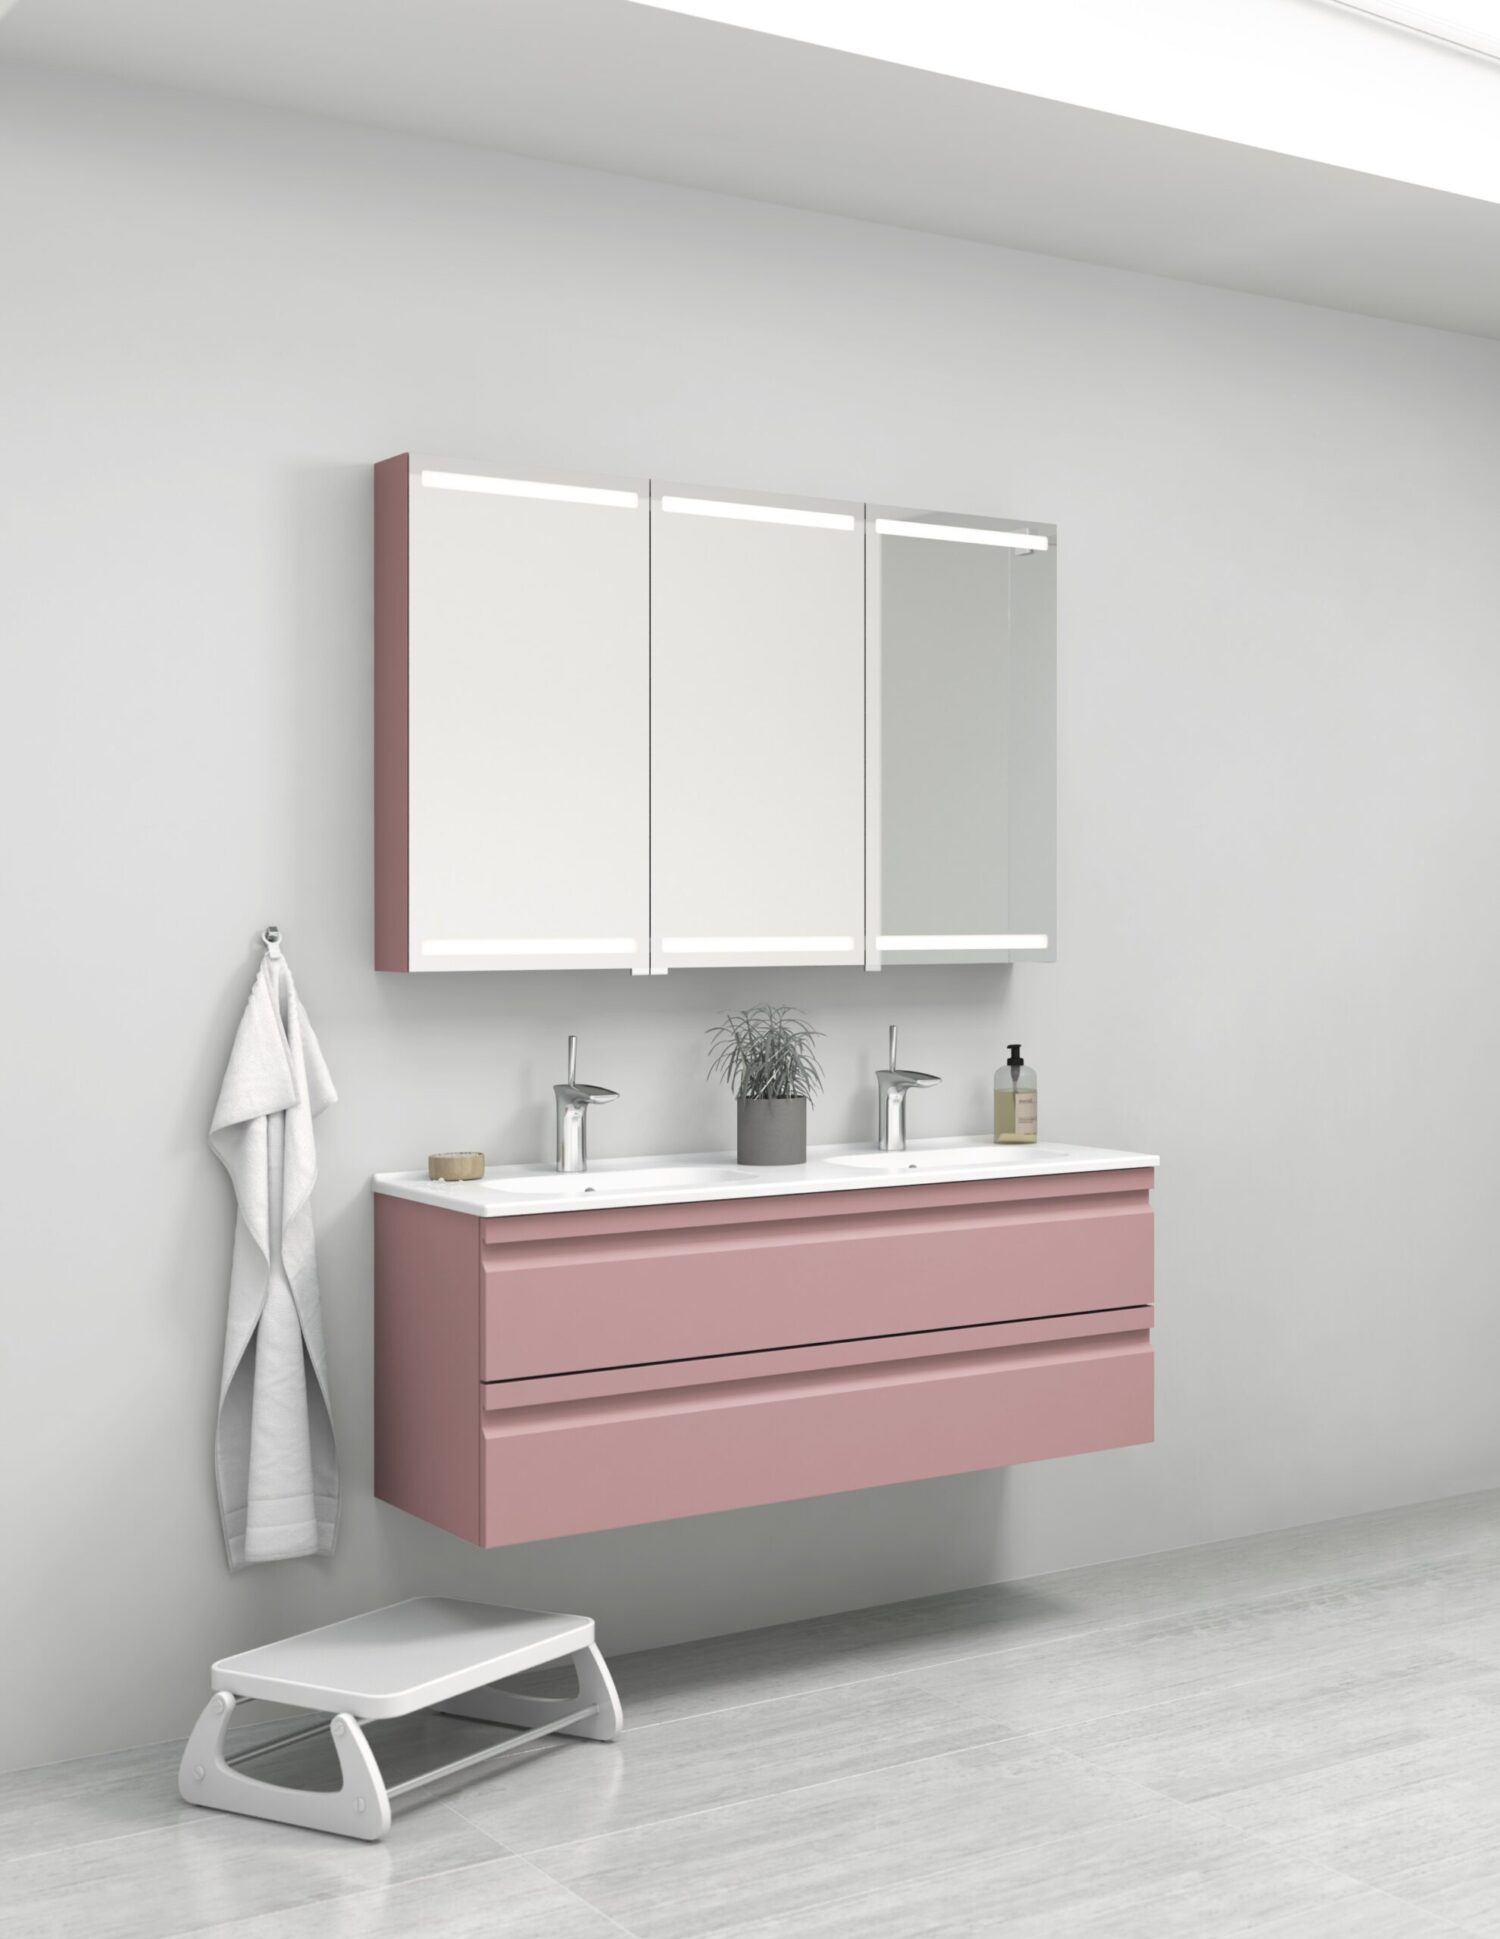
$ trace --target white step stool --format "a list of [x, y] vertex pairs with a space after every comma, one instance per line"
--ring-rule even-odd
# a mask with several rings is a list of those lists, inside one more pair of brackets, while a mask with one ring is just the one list
[[[213, 1695], [187, 1741], [179, 1771], [180, 1795], [190, 1803], [367, 1840], [379, 1840], [390, 1827], [390, 1798], [473, 1768], [552, 1733], [610, 1742], [622, 1727], [621, 1709], [609, 1671], [594, 1642], [594, 1620], [581, 1616], [537, 1613], [441, 1598], [414, 1598], [221, 1660], [211, 1668]], [[517, 1728], [522, 1733], [388, 1788], [361, 1725], [425, 1710]], [[238, 1768], [257, 1757], [314, 1735], [329, 1727], [343, 1777], [337, 1792], [310, 1791], [263, 1782]], [[321, 1722], [226, 1757], [225, 1738], [239, 1705], [257, 1699], [333, 1714], [330, 1726]], [[571, 1659], [580, 1684], [577, 1698], [538, 1698], [489, 1687], [545, 1663]]]

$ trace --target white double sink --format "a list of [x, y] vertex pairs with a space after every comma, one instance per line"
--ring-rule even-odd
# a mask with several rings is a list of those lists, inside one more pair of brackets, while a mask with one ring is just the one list
[[[606, 1169], [570, 1175], [551, 1172], [513, 1176], [496, 1175], [489, 1183], [500, 1192], [546, 1197], [613, 1197], [721, 1186], [778, 1183], [782, 1168], [668, 1162], [644, 1168]], [[824, 1154], [821, 1161], [831, 1165], [887, 1174], [941, 1171], [1004, 1171], [1033, 1160], [1040, 1154], [1061, 1158], [1071, 1154], [1061, 1146], [987, 1144], [945, 1149], [917, 1147], [898, 1152], [839, 1152]], [[804, 1167], [787, 1167], [786, 1172], [801, 1172]]]
[[1156, 1158], [1144, 1154], [1051, 1144], [996, 1145], [988, 1137], [920, 1140], [901, 1152], [882, 1152], [863, 1147], [814, 1147], [803, 1166], [743, 1167], [718, 1154], [655, 1158], [649, 1161], [607, 1160], [578, 1175], [537, 1166], [492, 1167], [481, 1180], [462, 1183], [433, 1182], [420, 1172], [386, 1172], [375, 1177], [376, 1191], [487, 1217], [646, 1203], [707, 1201], [952, 1181], [989, 1176], [1029, 1176], [1156, 1166]]

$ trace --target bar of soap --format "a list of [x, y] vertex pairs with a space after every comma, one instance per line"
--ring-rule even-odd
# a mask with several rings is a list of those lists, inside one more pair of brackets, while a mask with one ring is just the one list
[[485, 1169], [485, 1156], [479, 1152], [446, 1152], [429, 1155], [428, 1173], [430, 1180], [446, 1182], [467, 1182], [482, 1179]]

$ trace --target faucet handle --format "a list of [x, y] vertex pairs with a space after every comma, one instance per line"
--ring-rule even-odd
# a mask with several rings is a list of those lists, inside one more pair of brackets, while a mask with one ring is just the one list
[[554, 1090], [561, 1095], [570, 1093], [576, 1101], [584, 1103], [600, 1103], [615, 1100], [619, 1094], [615, 1091], [602, 1086], [578, 1083], [576, 1076], [577, 1050], [578, 1039], [575, 1033], [568, 1036], [568, 1076], [565, 1084], [554, 1085]]
[[901, 1088], [927, 1088], [941, 1083], [941, 1078], [933, 1074], [901, 1068], [898, 1061], [898, 1039], [897, 1026], [893, 1023], [889, 1028], [889, 1062], [887, 1071], [878, 1075], [898, 1080]]

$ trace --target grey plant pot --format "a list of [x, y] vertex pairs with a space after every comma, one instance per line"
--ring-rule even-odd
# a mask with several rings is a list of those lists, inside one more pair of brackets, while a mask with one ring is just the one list
[[742, 1099], [737, 1099], [737, 1160], [742, 1165], [792, 1165], [805, 1163], [807, 1154], [807, 1099]]

